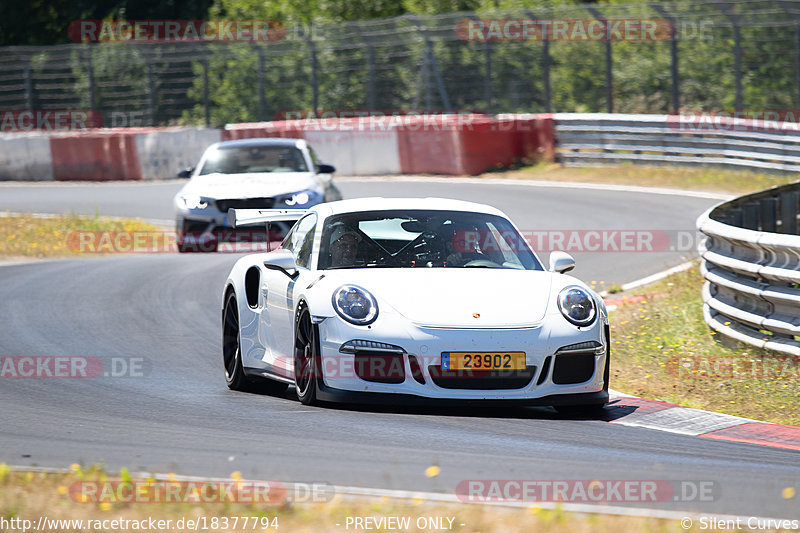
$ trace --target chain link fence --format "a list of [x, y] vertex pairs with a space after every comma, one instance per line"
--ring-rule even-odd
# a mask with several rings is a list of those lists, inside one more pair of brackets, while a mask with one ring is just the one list
[[[105, 126], [145, 126], [187, 124], [221, 125], [225, 123], [267, 120], [289, 110], [477, 110], [489, 112], [587, 112], [666, 113], [681, 109], [704, 110], [738, 109], [755, 110], [800, 108], [800, 0], [770, 1], [721, 1], [568, 6], [476, 13], [466, 12], [432, 16], [404, 16], [377, 20], [290, 28], [279, 42], [113, 42], [36, 47], [4, 47], [0, 52], [0, 110], [95, 110], [103, 114]], [[557, 39], [552, 33], [528, 40], [466, 40], [458, 24], [491, 20], [564, 21], [663, 20], [671, 24], [672, 34], [655, 41]]]

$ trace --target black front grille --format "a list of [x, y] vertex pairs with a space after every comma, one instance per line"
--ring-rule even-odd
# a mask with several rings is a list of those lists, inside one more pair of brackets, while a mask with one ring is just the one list
[[403, 383], [405, 380], [405, 370], [403, 354], [396, 354], [381, 352], [375, 352], [359, 351], [354, 357], [354, 365], [356, 374], [360, 379], [371, 382], [393, 384]]
[[437, 386], [447, 389], [480, 390], [520, 389], [529, 385], [536, 373], [536, 366], [528, 366], [523, 370], [442, 370], [440, 365], [432, 365], [427, 367], [433, 381]]
[[185, 234], [190, 233], [197, 234], [197, 235], [201, 234], [209, 228], [210, 222], [206, 220], [201, 221], [189, 219], [184, 219], [181, 230]]
[[591, 379], [595, 371], [595, 355], [592, 353], [581, 353], [577, 354], [559, 354], [555, 355], [555, 361], [553, 367], [553, 375], [552, 379], [553, 383], [560, 385], [567, 384], [576, 384], [583, 383]]
[[274, 198], [269, 197], [265, 198], [230, 199], [215, 200], [216, 205], [218, 210], [226, 214], [229, 208], [239, 209], [268, 209], [273, 207], [275, 203]]

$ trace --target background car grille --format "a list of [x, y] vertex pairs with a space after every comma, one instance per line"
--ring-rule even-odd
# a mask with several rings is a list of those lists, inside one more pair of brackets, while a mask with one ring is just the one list
[[433, 381], [437, 386], [447, 389], [484, 390], [518, 389], [526, 387], [532, 380], [536, 373], [536, 366], [528, 366], [523, 370], [493, 370], [489, 371], [467, 370], [442, 370], [440, 365], [432, 365], [427, 367]]
[[265, 198], [230, 199], [216, 200], [216, 208], [220, 211], [226, 214], [229, 208], [242, 209], [265, 209], [272, 208], [275, 203], [275, 199], [270, 197]]

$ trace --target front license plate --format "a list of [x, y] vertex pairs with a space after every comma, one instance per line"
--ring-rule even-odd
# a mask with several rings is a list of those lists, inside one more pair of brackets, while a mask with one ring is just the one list
[[522, 370], [526, 369], [525, 352], [442, 352], [442, 370]]

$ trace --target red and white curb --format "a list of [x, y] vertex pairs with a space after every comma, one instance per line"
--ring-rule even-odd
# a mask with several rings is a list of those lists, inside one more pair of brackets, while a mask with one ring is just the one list
[[[764, 422], [735, 416], [676, 405], [665, 402], [634, 397], [613, 390], [610, 391], [611, 399], [602, 419], [609, 422], [627, 426], [651, 429], [692, 436], [795, 450], [800, 450], [800, 427], [796, 427]], [[655, 282], [672, 274], [686, 270], [694, 266], [694, 262], [688, 262], [647, 277], [622, 285], [622, 290], [628, 290]], [[646, 295], [620, 299], [605, 299], [608, 312], [614, 311], [618, 305], [638, 302], [651, 297]]]
[[796, 427], [764, 422], [725, 414], [684, 407], [660, 401], [637, 398], [611, 391], [611, 400], [602, 417], [607, 422], [634, 427], [639, 427], [680, 434], [734, 442], [746, 443], [793, 450], [800, 450], [800, 427]]

